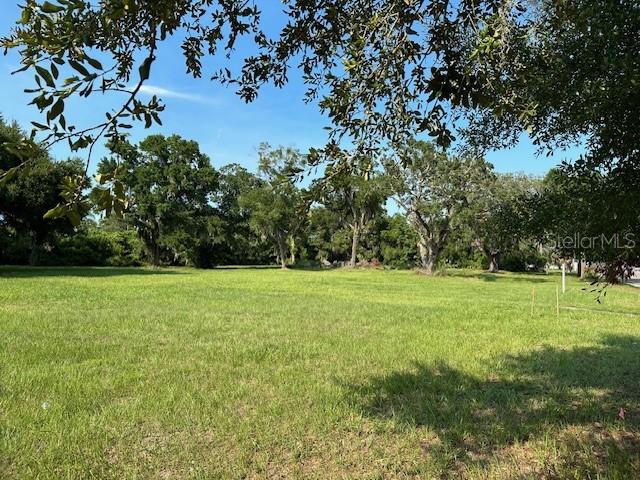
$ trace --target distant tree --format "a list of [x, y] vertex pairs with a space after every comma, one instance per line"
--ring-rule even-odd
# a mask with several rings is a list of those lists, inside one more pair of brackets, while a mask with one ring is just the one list
[[373, 171], [373, 165], [371, 159], [361, 158], [351, 162], [328, 167], [325, 173], [325, 178], [315, 183], [313, 188], [315, 198], [329, 210], [337, 214], [341, 225], [351, 231], [351, 248], [349, 265], [354, 268], [357, 262], [358, 248], [363, 237], [367, 234], [372, 221], [384, 210], [384, 206], [389, 193], [386, 179], [378, 172]]
[[308, 244], [317, 260], [327, 262], [332, 262], [344, 259], [349, 254], [351, 246], [351, 235], [348, 229], [343, 226], [340, 216], [338, 213], [323, 206], [314, 206], [310, 209], [308, 227], [306, 232]]
[[409, 223], [406, 216], [399, 213], [387, 218], [386, 224], [380, 232], [382, 260], [385, 265], [400, 268], [410, 268], [415, 266], [418, 260], [416, 249], [418, 238], [415, 231]]
[[533, 209], [534, 226], [547, 243], [553, 246], [556, 254], [564, 258], [575, 258], [582, 261], [597, 263], [600, 277], [607, 282], [615, 283], [623, 276], [629, 273], [630, 268], [640, 256], [640, 182], [640, 166], [623, 164], [610, 169], [593, 170], [588, 164], [577, 162], [573, 165], [566, 165], [550, 170], [543, 180], [541, 193], [536, 199]]
[[[42, 118], [33, 125], [50, 141], [68, 141], [73, 149], [92, 146], [103, 133], [118, 137], [132, 119], [144, 121], [147, 127], [158, 121], [164, 105], [155, 96], [144, 102], [138, 98], [144, 83], [152, 77], [159, 44], [178, 37], [187, 72], [195, 77], [202, 76], [205, 57], [241, 52], [236, 43], [243, 36], [252, 44], [249, 57], [222, 67], [211, 78], [234, 85], [242, 98], [252, 102], [263, 84], [285, 85], [296, 67], [302, 71], [306, 99], [316, 101], [332, 122], [335, 142], [346, 134], [359, 148], [386, 141], [397, 144], [413, 133], [427, 131], [443, 147], [455, 140], [450, 125], [460, 125], [460, 110], [472, 112], [468, 138], [485, 147], [515, 143], [526, 130], [538, 144], [552, 147], [587, 143], [587, 157], [596, 167], [616, 163], [639, 164], [638, 40], [640, 23], [636, 2], [595, 0], [555, 1], [480, 0], [455, 2], [435, 0], [429, 2], [348, 0], [325, 2], [288, 2], [283, 10], [281, 30], [263, 30], [259, 3], [207, 1], [29, 1], [22, 4], [16, 27], [0, 41], [3, 48], [19, 51], [22, 69], [36, 75], [31, 93]], [[77, 127], [64, 105], [76, 98], [88, 101], [104, 91], [122, 95], [119, 107], [108, 111], [99, 123]], [[632, 203], [633, 183], [619, 179], [619, 187], [627, 189], [627, 203]]]
[[295, 183], [294, 176], [299, 170], [305, 158], [296, 150], [291, 148], [280, 147], [273, 149], [267, 144], [262, 144], [259, 148], [259, 177], [261, 181], [261, 185], [242, 194], [239, 201], [239, 206], [249, 212], [249, 225], [255, 233], [272, 242], [275, 246], [277, 253], [277, 258], [282, 268], [287, 268], [288, 261], [295, 262], [296, 238], [306, 220], [307, 203], [304, 198], [302, 193]]
[[218, 185], [218, 175], [211, 165], [208, 157], [200, 152], [198, 144], [175, 135], [168, 137], [153, 134], [136, 146], [125, 142], [120, 142], [113, 146], [113, 157], [102, 160], [98, 169], [102, 185], [93, 191], [93, 196], [102, 209], [109, 211], [114, 207], [100, 202], [110, 202], [113, 196], [104, 194], [108, 188], [125, 190], [129, 203], [121, 207], [137, 231], [147, 250], [153, 265], [160, 265], [163, 251], [171, 254], [170, 262], [187, 263], [197, 258], [197, 250], [210, 241], [213, 215], [212, 196]]
[[52, 248], [42, 257], [42, 264], [62, 266], [136, 266], [142, 263], [144, 256], [144, 248], [134, 229], [125, 229], [112, 224], [107, 225], [99, 224], [88, 218], [83, 220], [73, 233], [57, 236]]
[[[45, 149], [39, 148], [20, 174], [0, 185], [0, 223], [10, 230], [15, 235], [27, 236], [29, 248], [29, 264], [34, 265], [38, 264], [44, 247], [54, 240], [55, 235], [73, 232], [74, 226], [65, 218], [45, 218], [48, 212], [57, 207], [63, 200], [60, 195], [62, 184], [84, 176], [84, 164], [78, 160], [70, 160], [58, 162], [52, 161]], [[0, 119], [0, 169], [7, 171], [21, 164], [24, 159], [16, 155], [9, 146], [26, 137], [16, 124], [9, 125]], [[88, 205], [81, 204], [75, 220], [79, 224], [81, 217], [88, 213]]]
[[[509, 22], [494, 31], [496, 38], [489, 54], [478, 52], [477, 58], [489, 66], [485, 92], [489, 100], [482, 109], [472, 112], [465, 142], [484, 149], [516, 145], [525, 130], [541, 151], [551, 152], [577, 145], [585, 154], [571, 168], [561, 167], [567, 176], [563, 190], [577, 194], [573, 199], [561, 194], [549, 213], [569, 217], [564, 224], [556, 223], [554, 229], [567, 231], [611, 235], [613, 230], [630, 234], [637, 223], [638, 173], [640, 166], [640, 98], [639, 93], [640, 18], [637, 2], [592, 0], [543, 0], [529, 3], [531, 9], [524, 22]], [[573, 253], [579, 258], [584, 256], [597, 257], [599, 263], [605, 263], [603, 276], [616, 279], [633, 265], [640, 266], [640, 255], [632, 249], [601, 248], [585, 253], [579, 245]], [[601, 230], [591, 229], [598, 222]], [[566, 206], [566, 215], [558, 211]]]
[[486, 256], [490, 272], [497, 272], [500, 268], [500, 256], [517, 247], [519, 243], [535, 235], [535, 232], [527, 231], [526, 227], [529, 222], [527, 205], [529, 201], [538, 191], [538, 182], [533, 178], [522, 175], [488, 173], [481, 178], [477, 188], [468, 198], [468, 207], [463, 215], [463, 221], [471, 228], [474, 238], [473, 244]]
[[220, 170], [220, 180], [218, 189], [214, 197], [214, 203], [217, 215], [220, 221], [220, 229], [221, 241], [215, 251], [220, 262], [228, 264], [261, 264], [267, 262], [269, 246], [250, 226], [250, 210], [241, 206], [240, 198], [251, 191], [264, 186], [263, 180], [245, 168], [237, 164], [224, 165]]
[[467, 207], [469, 197], [482, 182], [490, 167], [487, 163], [479, 159], [451, 157], [437, 151], [433, 144], [422, 141], [412, 141], [399, 153], [399, 158], [386, 160], [386, 172], [394, 188], [394, 199], [407, 215], [418, 236], [418, 246], [422, 268], [425, 273], [432, 274], [436, 268], [439, 257], [449, 238], [453, 219]]
[[460, 215], [452, 221], [451, 233], [447, 239], [446, 244], [441, 253], [441, 258], [440, 263], [456, 268], [483, 269], [488, 268], [488, 261], [485, 255], [477, 247], [476, 238], [469, 222]]

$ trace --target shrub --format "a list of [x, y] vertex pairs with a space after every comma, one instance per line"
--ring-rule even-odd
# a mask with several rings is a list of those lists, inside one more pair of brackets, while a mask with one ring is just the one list
[[143, 252], [143, 247], [135, 232], [131, 230], [111, 231], [105, 231], [98, 228], [89, 228], [72, 235], [63, 237], [58, 240], [50, 252], [43, 256], [42, 263], [46, 265], [73, 266], [136, 266], [142, 264]]
[[19, 265], [28, 263], [30, 250], [30, 243], [29, 238], [25, 235], [19, 235], [7, 228], [2, 228], [0, 231], [0, 263], [3, 264]]
[[546, 258], [534, 251], [522, 251], [518, 250], [507, 254], [503, 257], [500, 263], [500, 268], [504, 270], [515, 272], [536, 271], [543, 271], [546, 264]]

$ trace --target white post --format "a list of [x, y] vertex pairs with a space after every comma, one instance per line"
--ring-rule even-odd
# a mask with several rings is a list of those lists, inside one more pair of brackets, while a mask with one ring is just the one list
[[565, 263], [562, 263], [562, 293], [564, 294], [566, 290], [566, 267]]

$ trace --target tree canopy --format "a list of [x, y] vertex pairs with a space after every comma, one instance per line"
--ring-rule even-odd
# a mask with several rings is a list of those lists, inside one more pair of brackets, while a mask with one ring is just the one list
[[261, 183], [257, 188], [244, 192], [240, 198], [239, 205], [243, 208], [250, 210], [249, 224], [254, 232], [273, 243], [277, 250], [277, 258], [282, 268], [286, 268], [289, 260], [295, 261], [296, 237], [306, 220], [307, 203], [299, 189], [293, 183], [292, 173], [298, 171], [303, 158], [296, 149], [280, 147], [273, 149], [267, 144], [262, 144], [259, 150], [259, 172]]
[[434, 145], [421, 141], [412, 141], [403, 149], [399, 158], [386, 161], [386, 172], [393, 186], [395, 201], [405, 212], [417, 234], [422, 268], [430, 275], [435, 270], [439, 257], [447, 243], [452, 230], [452, 223], [468, 206], [470, 198], [483, 184], [490, 168], [482, 159], [452, 157], [437, 151]]
[[[113, 156], [100, 162], [99, 171], [106, 171], [105, 185], [100, 185], [93, 191], [98, 203], [109, 202], [111, 197], [104, 194], [109, 191], [108, 181], [115, 181], [113, 188], [119, 188], [127, 191], [128, 204], [124, 206], [127, 216], [132, 222], [148, 250], [153, 265], [159, 265], [163, 251], [177, 258], [183, 257], [183, 263], [193, 258], [200, 246], [197, 238], [202, 234], [206, 239], [210, 220], [212, 196], [217, 187], [218, 175], [211, 165], [208, 157], [200, 152], [198, 144], [175, 135], [168, 137], [153, 135], [148, 137], [137, 146], [122, 142], [113, 145]], [[113, 180], [107, 175], [117, 169], [118, 173], [117, 180]]]
[[[0, 226], [10, 230], [3, 233], [13, 236], [24, 236], [28, 238], [29, 260], [32, 265], [39, 263], [40, 253], [56, 234], [70, 233], [74, 228], [67, 218], [50, 218], [45, 215], [63, 200], [60, 195], [60, 186], [79, 176], [84, 176], [84, 166], [81, 160], [70, 160], [58, 162], [52, 161], [45, 149], [39, 147], [29, 165], [11, 180], [0, 184]], [[9, 146], [24, 138], [24, 134], [16, 124], [9, 125], [0, 119], [0, 166], [7, 171], [18, 166], [23, 160]], [[88, 204], [81, 203], [76, 221], [88, 213]]]
[[386, 178], [378, 172], [374, 171], [374, 162], [367, 158], [361, 158], [359, 162], [355, 160], [345, 167], [337, 168], [329, 168], [324, 178], [316, 182], [313, 188], [314, 198], [327, 209], [336, 214], [339, 225], [344, 228], [349, 230], [351, 239], [351, 248], [350, 267], [356, 267], [358, 250], [362, 238], [366, 236], [367, 232], [375, 218], [383, 209], [389, 194]]

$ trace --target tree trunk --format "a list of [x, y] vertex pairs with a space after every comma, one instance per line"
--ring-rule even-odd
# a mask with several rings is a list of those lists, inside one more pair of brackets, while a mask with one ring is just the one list
[[153, 247], [152, 248], [152, 263], [154, 267], [159, 267], [160, 265], [160, 248], [158, 243], [154, 243]]
[[287, 269], [287, 265], [286, 261], [287, 259], [286, 244], [284, 240], [279, 236], [277, 237], [278, 255], [280, 263], [282, 269]]
[[499, 256], [500, 255], [495, 252], [490, 252], [488, 256], [489, 258], [489, 272], [492, 273], [497, 273], [499, 270]]
[[420, 240], [417, 244], [419, 251], [421, 263], [421, 267], [426, 270], [426, 266], [429, 260], [428, 250], [424, 243]]
[[291, 264], [295, 264], [296, 260], [296, 250], [295, 239], [292, 237], [290, 237], [290, 262]]
[[584, 279], [586, 277], [587, 271], [587, 265], [585, 261], [579, 258], [578, 263], [577, 274], [580, 279]]
[[579, 259], [577, 261], [577, 274], [578, 278], [582, 278], [582, 261], [583, 260]]
[[39, 246], [37, 245], [32, 245], [29, 256], [29, 265], [32, 266], [37, 266], [39, 263], [40, 255]]
[[351, 257], [350, 262], [350, 267], [353, 268], [356, 266], [357, 260], [357, 251], [359, 243], [360, 232], [358, 227], [353, 228], [352, 241]]
[[426, 262], [423, 266], [424, 273], [428, 275], [433, 275], [436, 269], [436, 263], [434, 258], [433, 257], [429, 257]]
[[418, 242], [418, 246], [420, 254], [421, 262], [421, 266], [424, 273], [431, 275], [435, 272], [436, 268], [437, 261], [439, 256], [439, 249], [433, 246], [427, 246], [426, 242], [422, 240]]
[[152, 263], [154, 267], [160, 267], [160, 249], [159, 240], [162, 234], [162, 224], [159, 217], [157, 215], [154, 220], [155, 228], [151, 232], [150, 236], [150, 240], [152, 245]]
[[498, 249], [494, 249], [485, 246], [482, 250], [489, 262], [489, 266], [488, 271], [491, 273], [497, 273], [499, 270], [499, 266], [500, 254]]
[[40, 256], [40, 243], [35, 233], [30, 235], [31, 239], [30, 243], [29, 262], [29, 266], [35, 266], [39, 264]]

